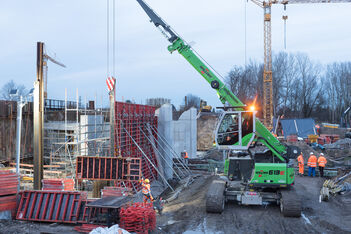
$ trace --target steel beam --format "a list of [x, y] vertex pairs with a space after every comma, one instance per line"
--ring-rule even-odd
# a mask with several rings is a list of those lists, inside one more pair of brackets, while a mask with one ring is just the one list
[[37, 42], [37, 79], [34, 85], [34, 94], [33, 92], [34, 100], [34, 114], [33, 121], [34, 137], [33, 135], [34, 140], [33, 144], [34, 148], [34, 190], [41, 190], [41, 181], [43, 178], [43, 140], [44, 130], [43, 126], [44, 112], [44, 85], [43, 74], [44, 42]]

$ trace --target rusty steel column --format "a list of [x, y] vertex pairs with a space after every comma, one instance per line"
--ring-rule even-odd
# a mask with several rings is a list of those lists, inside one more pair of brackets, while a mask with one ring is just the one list
[[37, 42], [37, 78], [34, 85], [34, 91], [33, 95], [34, 99], [34, 114], [33, 121], [34, 127], [33, 125], [34, 133], [33, 137], [34, 143], [34, 163], [33, 167], [34, 171], [34, 190], [40, 190], [42, 186], [41, 185], [41, 181], [43, 178], [43, 140], [44, 130], [43, 126], [44, 114], [44, 88], [43, 73], [44, 51], [44, 42]]

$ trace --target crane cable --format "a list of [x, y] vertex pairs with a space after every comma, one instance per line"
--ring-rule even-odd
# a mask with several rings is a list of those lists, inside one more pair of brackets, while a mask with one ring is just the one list
[[112, 71], [112, 76], [115, 77], [115, 64], [116, 66], [115, 62], [116, 52], [115, 43], [115, 39], [116, 33], [115, 35], [116, 29], [115, 31], [116, 23], [115, 6], [115, 0], [113, 0], [113, 38], [112, 42], [113, 48], [113, 56], [112, 60], [113, 58]]
[[107, 38], [106, 45], [107, 43], [106, 48], [106, 54], [107, 70], [107, 76], [108, 78], [110, 74], [109, 69], [109, 41], [109, 20], [110, 22], [109, 15], [109, 0], [106, 0], [107, 6], [106, 10], [107, 10]]
[[[116, 3], [115, 5], [115, 0], [112, 1], [112, 42], [110, 40], [111, 35], [110, 34], [110, 20], [111, 22], [110, 15], [110, 0], [106, 0], [106, 15], [107, 13], [106, 20], [106, 34], [107, 32], [106, 39], [106, 57], [107, 69], [106, 67], [107, 76], [108, 78], [111, 74], [114, 78], [115, 77], [116, 57], [116, 49], [115, 45], [116, 31], [116, 13], [115, 9]], [[110, 44], [112, 43], [112, 75], [110, 72], [111, 65], [110, 56]]]

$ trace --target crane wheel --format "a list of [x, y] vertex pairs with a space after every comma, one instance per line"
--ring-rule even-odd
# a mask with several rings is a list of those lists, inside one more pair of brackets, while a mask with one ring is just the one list
[[220, 84], [219, 83], [218, 81], [214, 80], [215, 81], [211, 81], [211, 87], [214, 89], [218, 89]]
[[225, 197], [224, 193], [226, 185], [226, 182], [221, 180], [214, 180], [210, 186], [206, 196], [206, 211], [212, 213], [222, 213], [224, 209], [225, 203]]
[[299, 217], [301, 216], [302, 206], [300, 197], [297, 194], [294, 189], [289, 189], [291, 190], [285, 190], [281, 191], [280, 209], [282, 214], [286, 217]]

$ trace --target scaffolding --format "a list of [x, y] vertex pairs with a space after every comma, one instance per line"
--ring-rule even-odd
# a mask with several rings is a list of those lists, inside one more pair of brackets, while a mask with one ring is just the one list
[[[100, 156], [108, 156], [109, 147], [109, 122], [106, 121], [109, 114], [109, 110], [103, 108], [101, 102], [101, 108], [97, 109], [89, 101], [89, 106], [88, 106], [85, 98], [85, 104], [83, 105], [79, 97], [78, 88], [76, 91], [76, 102], [68, 101], [67, 94], [67, 89], [65, 89], [65, 94], [64, 109], [62, 109], [62, 101], [51, 101], [49, 102], [55, 106], [53, 110], [57, 116], [56, 116], [59, 121], [49, 121], [45, 122], [44, 155], [45, 164], [54, 165], [58, 165], [57, 169], [63, 173], [59, 176], [66, 177], [75, 178], [75, 172], [76, 158], [83, 155]], [[65, 117], [62, 119], [62, 114]], [[48, 107], [47, 112], [50, 111]]]

